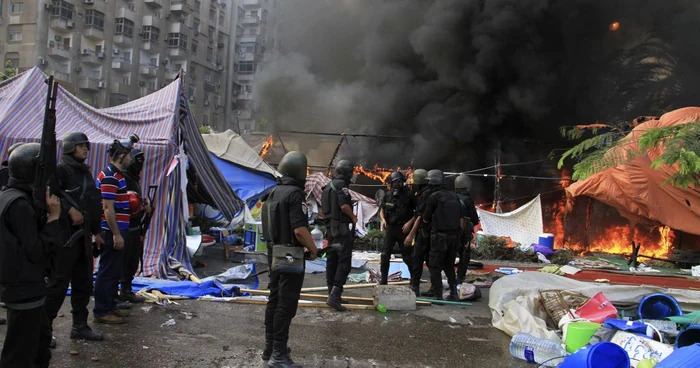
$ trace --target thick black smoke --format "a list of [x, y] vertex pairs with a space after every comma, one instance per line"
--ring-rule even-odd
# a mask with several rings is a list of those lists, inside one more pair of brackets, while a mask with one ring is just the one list
[[[694, 39], [700, 29], [700, 11], [693, 1], [659, 0], [393, 0], [284, 0], [282, 8], [281, 40], [284, 51], [262, 69], [255, 91], [264, 114], [276, 129], [403, 135], [411, 138], [393, 142], [356, 139], [341, 152], [365, 161], [404, 166], [413, 161], [415, 167], [467, 170], [493, 164], [494, 150], [500, 145], [504, 162], [524, 162], [545, 157], [553, 149], [570, 147], [571, 143], [560, 139], [559, 127], [565, 125], [628, 121], [640, 115], [657, 115], [671, 109], [696, 104], [700, 82], [695, 67], [700, 60], [700, 51]], [[612, 22], [619, 22], [619, 30], [611, 31]]]

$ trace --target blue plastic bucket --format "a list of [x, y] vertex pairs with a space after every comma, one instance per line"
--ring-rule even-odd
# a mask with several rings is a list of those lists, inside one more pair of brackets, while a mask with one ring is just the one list
[[538, 241], [538, 245], [544, 246], [548, 248], [553, 249], [554, 245], [554, 235], [549, 233], [544, 233], [539, 236]]
[[622, 347], [610, 342], [601, 342], [595, 345], [583, 347], [573, 354], [567, 357], [558, 368], [630, 368], [630, 361], [628, 353]]
[[700, 343], [700, 325], [691, 325], [683, 330], [677, 335], [676, 344], [676, 348], [679, 348], [689, 346]]
[[656, 294], [651, 294], [643, 297], [638, 306], [638, 315], [640, 319], [664, 319], [673, 316], [683, 316], [683, 311], [674, 297], [661, 293]]
[[700, 361], [700, 344], [696, 344], [688, 346], [676, 350], [656, 365], [655, 368], [697, 368]]

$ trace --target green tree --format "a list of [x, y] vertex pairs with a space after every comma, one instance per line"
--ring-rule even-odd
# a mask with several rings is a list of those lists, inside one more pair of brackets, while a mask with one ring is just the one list
[[213, 132], [211, 127], [209, 126], [202, 126], [198, 128], [200, 129], [199, 130], [200, 134], [211, 134]]
[[9, 59], [5, 64], [5, 67], [3, 73], [2, 80], [6, 80], [16, 75], [18, 70], [17, 68], [14, 68], [12, 63]]

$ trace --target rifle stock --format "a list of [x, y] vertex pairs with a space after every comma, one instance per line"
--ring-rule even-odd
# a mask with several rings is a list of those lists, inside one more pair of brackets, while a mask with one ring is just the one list
[[57, 163], [56, 164], [57, 150], [56, 135], [55, 131], [56, 121], [56, 103], [58, 87], [58, 83], [53, 81], [53, 76], [50, 76], [46, 82], [48, 85], [48, 90], [42, 135], [41, 140], [41, 147], [36, 170], [34, 185], [33, 198], [36, 206], [45, 211], [49, 210], [46, 203], [46, 189], [48, 185], [51, 194], [62, 197], [59, 184], [55, 176]]
[[150, 185], [148, 191], [148, 195], [150, 203], [149, 204], [151, 207], [151, 212], [146, 215], [142, 223], [141, 236], [144, 238], [150, 226], [151, 221], [155, 208], [154, 209], [155, 197], [159, 186], [154, 185]]

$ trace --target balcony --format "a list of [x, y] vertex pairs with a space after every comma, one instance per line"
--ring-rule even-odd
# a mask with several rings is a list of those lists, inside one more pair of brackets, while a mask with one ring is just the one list
[[191, 9], [188, 3], [184, 0], [173, 0], [171, 1], [170, 10], [171, 12], [177, 15], [187, 15], [190, 13]]
[[131, 48], [133, 44], [133, 38], [122, 34], [120, 34], [114, 36], [113, 41], [115, 44], [120, 46], [124, 48]]
[[55, 31], [63, 33], [71, 32], [75, 27], [75, 23], [72, 19], [68, 19], [60, 16], [51, 16], [50, 28]]
[[103, 41], [104, 39], [104, 31], [92, 25], [85, 25], [84, 29], [82, 34], [87, 38], [96, 41]]
[[139, 74], [143, 76], [150, 77], [156, 77], [158, 67], [156, 65], [146, 64], [141, 64], [139, 67]]
[[109, 88], [109, 89], [111, 93], [113, 93], [127, 96], [130, 95], [131, 85], [119, 82], [114, 82], [110, 83]]
[[149, 87], [141, 87], [139, 88], [140, 96], [143, 96], [141, 97], [154, 93], [156, 90]]
[[189, 35], [190, 33], [190, 28], [185, 25], [185, 24], [181, 22], [176, 22], [178, 23], [171, 23], [169, 26], [169, 33], [181, 33]]
[[96, 52], [95, 50], [87, 49], [83, 49], [81, 53], [80, 58], [81, 62], [88, 64], [95, 65], [101, 65], [103, 61], [105, 56], [104, 52]]
[[115, 18], [125, 18], [134, 21], [136, 20], [136, 16], [134, 11], [128, 8], [124, 7], [121, 7], [117, 9]]
[[252, 114], [251, 110], [238, 110], [238, 118], [244, 120], [248, 120], [252, 118]]
[[244, 8], [256, 8], [261, 6], [260, 1], [261, 0], [243, 0], [242, 4]]
[[46, 69], [46, 71], [45, 69], [46, 74], [54, 76], [55, 79], [62, 82], [70, 83], [70, 76], [69, 72], [63, 72]]
[[144, 3], [148, 6], [154, 8], [162, 8], [162, 0], [145, 0]]
[[241, 62], [247, 62], [245, 61], [251, 62], [256, 60], [255, 55], [255, 53], [240, 53], [238, 56], [238, 61]]
[[77, 86], [79, 89], [91, 91], [99, 91], [100, 80], [95, 78], [85, 77], [79, 77]]
[[250, 82], [254, 81], [255, 77], [255, 74], [252, 73], [248, 74], [241, 74], [239, 73], [236, 80], [246, 82]]
[[169, 48], [168, 51], [168, 56], [172, 57], [173, 58], [180, 59], [187, 58], [187, 50], [179, 48]]
[[142, 25], [145, 26], [154, 26], [158, 27], [159, 23], [159, 19], [152, 15], [147, 15], [143, 17]]
[[141, 50], [142, 50], [149, 53], [158, 53], [159, 51], [159, 44], [157, 41], [151, 40], [146, 40], [141, 43]]
[[257, 43], [259, 40], [259, 38], [257, 34], [245, 34], [238, 37], [238, 41], [241, 43]]
[[125, 58], [119, 57], [117, 57], [112, 59], [112, 68], [119, 71], [129, 71], [131, 67], [131, 61]]
[[66, 46], [62, 44], [58, 44], [51, 42], [49, 45], [47, 55], [54, 58], [70, 60], [71, 58], [71, 50], [70, 46]]
[[241, 24], [246, 25], [256, 25], [260, 23], [260, 17], [258, 16], [247, 16], [241, 19]]
[[166, 68], [164, 78], [165, 78], [165, 82], [169, 83], [175, 79], [178, 76], [179, 70], [168, 68]]
[[237, 95], [236, 99], [241, 100], [252, 100], [253, 98], [253, 97], [252, 93], [248, 92], [241, 92]]
[[204, 89], [210, 91], [214, 91], [218, 89], [220, 85], [219, 84], [218, 82], [213, 81], [209, 81], [205, 80], [204, 83]]

